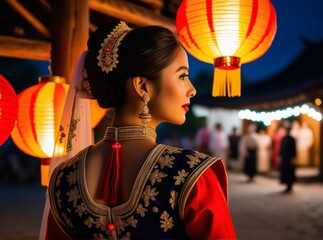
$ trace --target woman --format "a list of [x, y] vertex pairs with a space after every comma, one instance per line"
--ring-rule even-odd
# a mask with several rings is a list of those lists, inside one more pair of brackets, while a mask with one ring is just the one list
[[[153, 26], [131, 29], [123, 22], [106, 24], [100, 27], [88, 39], [88, 50], [85, 55], [82, 79], [82, 86], [87, 95], [96, 99], [101, 107], [114, 109], [114, 118], [102, 141], [87, 147], [72, 158], [59, 165], [52, 174], [48, 191], [51, 209], [48, 220], [47, 239], [54, 239], [67, 237], [77, 239], [158, 239], [162, 238], [225, 239], [235, 239], [235, 234], [227, 205], [227, 178], [223, 160], [190, 150], [185, 150], [156, 143], [156, 127], [162, 122], [169, 122], [175, 124], [184, 124], [185, 114], [189, 109], [190, 99], [197, 93], [188, 78], [188, 60], [185, 52], [172, 32], [162, 27]], [[70, 130], [67, 136], [75, 136]], [[67, 132], [59, 134], [65, 138]], [[77, 125], [78, 119], [74, 119], [73, 123]]]

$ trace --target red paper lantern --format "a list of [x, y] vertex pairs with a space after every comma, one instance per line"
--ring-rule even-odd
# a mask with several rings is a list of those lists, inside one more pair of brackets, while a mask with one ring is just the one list
[[240, 96], [240, 64], [255, 60], [264, 54], [270, 46], [276, 33], [276, 15], [274, 7], [269, 0], [183, 0], [177, 12], [176, 21], [177, 32], [180, 40], [185, 49], [193, 56], [202, 61], [213, 64], [215, 68], [214, 79], [212, 93], [213, 96]]
[[43, 81], [36, 85], [30, 87], [18, 94], [19, 107], [18, 114], [18, 120], [16, 126], [12, 132], [12, 138], [17, 147], [27, 154], [39, 158], [51, 158], [53, 154], [55, 139], [57, 133], [65, 101], [69, 86], [68, 84], [64, 83], [64, 78], [56, 76], [50, 76], [47, 81]]
[[30, 87], [18, 94], [18, 100], [19, 104], [18, 113], [18, 118], [17, 123], [11, 134], [12, 140], [18, 148], [27, 154], [36, 157], [41, 158], [41, 184], [47, 187], [48, 179], [49, 161], [53, 154], [55, 139], [61, 119], [67, 93], [69, 88], [68, 84], [64, 83], [64, 78], [56, 76], [45, 76], [40, 78], [40, 83]]
[[[30, 87], [18, 94], [19, 107], [18, 112], [18, 120], [16, 125], [11, 134], [11, 136], [15, 144], [19, 149], [27, 154], [41, 159], [41, 181], [43, 186], [48, 186], [48, 173], [50, 160], [53, 156], [54, 148], [59, 126], [69, 87], [64, 78], [57, 76], [41, 76], [39, 84]], [[95, 100], [90, 100], [90, 107], [92, 112], [91, 117], [91, 127], [93, 128], [97, 125], [104, 115], [107, 110], [100, 108]], [[66, 150], [61, 150], [62, 155], [66, 154]], [[56, 151], [55, 156], [58, 157], [57, 153]]]
[[5, 142], [10, 135], [11, 132], [14, 127], [15, 123], [17, 119], [18, 109], [18, 101], [17, 96], [15, 91], [9, 82], [1, 75], [0, 76], [0, 130], [0, 146]]

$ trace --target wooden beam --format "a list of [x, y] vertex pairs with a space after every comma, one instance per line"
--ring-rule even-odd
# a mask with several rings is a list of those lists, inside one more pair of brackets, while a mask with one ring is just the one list
[[25, 19], [39, 32], [44, 36], [49, 39], [51, 35], [49, 31], [45, 25], [41, 22], [31, 13], [22, 5], [17, 1], [15, 0], [6, 0], [7, 3]]
[[38, 0], [40, 4], [50, 12], [51, 10], [52, 9], [50, 4], [45, 0]]
[[165, 27], [169, 29], [174, 32], [176, 31], [176, 26], [174, 20], [163, 16], [157, 13], [155, 13], [143, 7], [133, 4], [129, 2], [117, 0], [89, 0], [89, 6], [91, 10], [99, 12], [105, 15], [107, 15], [117, 19], [123, 20], [127, 22], [138, 26], [157, 25]]
[[51, 43], [46, 41], [35, 40], [31, 40], [19, 38], [4, 36], [0, 36], [0, 56], [3, 57], [16, 58], [36, 60], [50, 60], [51, 56], [50, 52], [51, 50]]

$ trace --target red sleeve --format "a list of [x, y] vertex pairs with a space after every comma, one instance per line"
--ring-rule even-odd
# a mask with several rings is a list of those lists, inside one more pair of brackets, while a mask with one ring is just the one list
[[186, 232], [191, 239], [236, 239], [236, 237], [227, 202], [225, 195], [217, 177], [211, 167], [200, 176], [188, 197], [185, 208], [184, 216], [184, 220]]
[[50, 210], [48, 217], [48, 222], [46, 236], [46, 240], [56, 240], [61, 239], [59, 240], [67, 239], [71, 239], [65, 235], [65, 234], [58, 225], [53, 216]]

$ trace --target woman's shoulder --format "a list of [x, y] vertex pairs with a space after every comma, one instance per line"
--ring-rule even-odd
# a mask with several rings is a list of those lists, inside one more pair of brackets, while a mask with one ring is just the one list
[[180, 154], [178, 153], [185, 155], [194, 155], [198, 157], [205, 158], [212, 158], [212, 156], [202, 152], [196, 150], [191, 148], [183, 148], [175, 146], [168, 145], [164, 145], [166, 151], [170, 153], [175, 153]]
[[193, 149], [185, 149], [178, 147], [173, 146], [165, 145], [165, 149], [163, 154], [168, 156], [169, 157], [174, 158], [175, 161], [185, 165], [186, 164], [187, 164], [189, 168], [193, 168], [197, 167], [201, 165], [206, 165], [211, 166], [214, 162], [219, 161], [217, 160], [222, 161], [222, 159], [220, 158], [211, 156]]
[[92, 145], [83, 149], [78, 152], [73, 156], [65, 160], [61, 160], [61, 162], [59, 163], [57, 163], [57, 165], [52, 172], [50, 180], [51, 180], [57, 176], [58, 175], [64, 174], [70, 170], [68, 169], [72, 170], [78, 167], [79, 163], [81, 159], [85, 159], [89, 150], [92, 146]]

